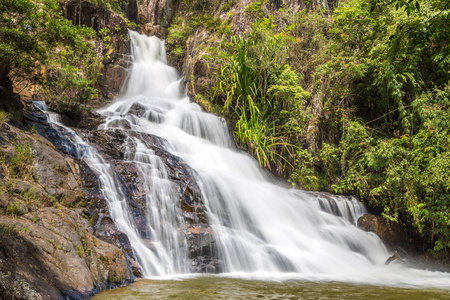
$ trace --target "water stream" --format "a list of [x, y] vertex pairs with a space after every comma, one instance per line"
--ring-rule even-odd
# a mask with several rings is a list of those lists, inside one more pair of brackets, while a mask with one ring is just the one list
[[[266, 280], [299, 280], [327, 282], [332, 281], [379, 285], [450, 288], [450, 274], [411, 269], [401, 264], [384, 265], [389, 253], [376, 235], [362, 231], [355, 226], [356, 221], [366, 210], [357, 200], [337, 196], [330, 200], [305, 192], [282, 187], [263, 171], [252, 157], [234, 148], [224, 120], [211, 114], [204, 113], [197, 104], [192, 103], [180, 87], [180, 78], [172, 67], [167, 65], [164, 42], [155, 37], [149, 37], [130, 31], [133, 62], [124, 94], [113, 103], [98, 112], [108, 117], [101, 129], [111, 130], [118, 127], [130, 132], [139, 132], [160, 137], [165, 150], [180, 158], [195, 170], [195, 175], [214, 235], [223, 272], [234, 278]], [[125, 159], [136, 163], [144, 177], [148, 192], [146, 198], [148, 210], [147, 220], [151, 229], [150, 237], [139, 236], [111, 168], [97, 152], [80, 138], [76, 137], [81, 150], [70, 151], [85, 160], [100, 176], [103, 194], [108, 201], [111, 214], [119, 229], [127, 234], [139, 263], [142, 267], [146, 278], [170, 278], [191, 272], [191, 262], [188, 256], [186, 238], [179, 230], [186, 222], [180, 217], [180, 207], [161, 159], [153, 151], [138, 140], [129, 136], [127, 142], [134, 145], [135, 150], [127, 152]], [[54, 125], [63, 127], [58, 120], [51, 119]], [[77, 134], [64, 126], [66, 134]]]

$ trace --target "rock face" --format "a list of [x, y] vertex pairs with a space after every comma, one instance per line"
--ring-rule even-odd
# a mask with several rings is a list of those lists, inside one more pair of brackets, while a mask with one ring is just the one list
[[111, 40], [111, 46], [118, 52], [122, 54], [128, 54], [129, 50], [128, 43], [124, 43], [127, 39], [127, 30], [128, 28], [126, 20], [118, 14], [110, 10], [106, 9], [87, 1], [79, 1], [75, 0], [73, 1], [68, 1], [63, 8], [65, 17], [70, 20], [76, 25], [82, 25], [93, 28], [98, 34], [100, 30], [104, 31], [107, 30]]
[[[103, 99], [100, 98], [97, 106], [103, 105], [105, 99], [112, 99], [118, 95], [127, 78], [127, 69], [130, 62], [129, 53], [130, 51], [128, 39], [128, 25], [126, 20], [121, 16], [111, 10], [106, 9], [87, 1], [68, 1], [63, 7], [65, 17], [70, 20], [76, 25], [82, 25], [93, 28], [99, 36], [103, 36], [104, 42], [96, 42], [98, 55], [104, 57], [104, 67], [101, 85], [101, 91]], [[124, 6], [126, 15], [130, 16], [130, 20], [137, 20], [137, 10], [136, 1], [130, 1]]]
[[402, 230], [399, 224], [391, 222], [388, 223], [381, 215], [366, 214], [358, 219], [357, 223], [358, 227], [366, 231], [373, 232], [378, 235], [383, 242], [384, 243], [389, 246], [399, 245], [402, 241]]
[[[1, 125], [0, 138], [0, 294], [9, 299], [58, 299], [63, 297], [76, 299], [85, 298], [97, 291], [133, 280], [135, 275], [140, 276], [140, 270], [135, 261], [127, 238], [111, 223], [105, 222], [109, 217], [105, 201], [98, 190], [99, 184], [95, 174], [81, 161], [57, 150], [58, 143], [52, 144], [52, 140], [57, 138], [39, 114], [25, 115], [27, 121], [23, 124], [5, 123]], [[31, 124], [35, 125], [30, 132]]]
[[142, 32], [148, 35], [155, 35], [161, 38], [164, 36], [164, 29], [168, 27], [175, 14], [176, 9], [178, 5], [179, 1], [173, 0], [139, 0], [137, 5], [138, 11], [138, 17], [141, 29], [141, 33]]
[[95, 237], [88, 221], [80, 216], [79, 212], [60, 206], [42, 208], [18, 218], [0, 218], [0, 227], [3, 233], [0, 242], [0, 279], [0, 294], [9, 295], [14, 299], [53, 299], [63, 297], [86, 297], [94, 291], [131, 280], [130, 272], [123, 252], [118, 248]]

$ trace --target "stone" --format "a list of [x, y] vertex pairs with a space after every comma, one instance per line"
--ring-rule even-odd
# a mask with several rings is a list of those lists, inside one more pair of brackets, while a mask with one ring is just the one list
[[11, 218], [0, 216], [1, 237], [0, 242], [0, 258], [4, 263], [0, 264], [0, 294], [8, 297], [17, 298], [23, 297], [31, 299], [57, 299], [65, 297], [77, 298], [87, 298], [95, 289], [123, 283], [132, 279], [125, 257], [121, 250], [115, 246], [102, 241], [93, 236], [88, 222], [77, 212], [61, 206], [43, 208], [18, 218]]
[[389, 222], [379, 215], [370, 214], [366, 214], [359, 218], [357, 222], [357, 226], [362, 229], [369, 232], [373, 232], [378, 235], [383, 242], [389, 246], [400, 245], [403, 235], [401, 226], [397, 223]]

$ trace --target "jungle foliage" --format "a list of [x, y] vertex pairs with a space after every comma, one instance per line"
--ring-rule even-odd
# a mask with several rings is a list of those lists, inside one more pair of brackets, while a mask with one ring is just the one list
[[97, 37], [93, 29], [74, 25], [68, 20], [63, 17], [58, 1], [54, 0], [35, 1], [31, 0], [5, 0], [0, 2], [0, 49], [1, 81], [10, 81], [16, 83], [23, 82], [27, 85], [39, 85], [48, 98], [53, 100], [54, 107], [64, 113], [77, 114], [81, 112], [81, 104], [85, 104], [97, 93], [96, 84], [100, 74], [101, 60], [97, 57], [95, 47], [90, 41]]
[[274, 10], [269, 1], [253, 2], [244, 11], [247, 16], [256, 20], [246, 32], [217, 30], [215, 33], [222, 42], [218, 51], [212, 51], [204, 58], [221, 65], [214, 75], [216, 79], [208, 94], [201, 98], [210, 98], [212, 103], [222, 107], [221, 113], [233, 122], [236, 140], [258, 159], [260, 164], [282, 173], [294, 184], [310, 190], [321, 190], [356, 195], [391, 221], [405, 225], [424, 239], [424, 249], [434, 253], [448, 253], [450, 246], [450, 71], [450, 3], [445, 0], [418, 1], [414, 0], [344, 0], [335, 8], [331, 17], [328, 11], [310, 7], [304, 10], [296, 11], [286, 6]]

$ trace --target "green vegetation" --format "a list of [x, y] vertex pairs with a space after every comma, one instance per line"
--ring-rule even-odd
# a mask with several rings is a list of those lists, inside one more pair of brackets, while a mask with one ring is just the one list
[[128, 4], [128, 0], [90, 0], [90, 2], [94, 3], [101, 7], [112, 10], [116, 12], [121, 13], [122, 11], [122, 7], [127, 4]]
[[[97, 94], [97, 87], [102, 66], [101, 60], [97, 56], [94, 44], [89, 42], [97, 37], [93, 29], [74, 25], [62, 16], [62, 11], [57, 0], [44, 0], [40, 1], [26, 0], [4, 0], [0, 4], [0, 81], [4, 87], [11, 86], [10, 82], [40, 85], [55, 108], [61, 112], [75, 117], [82, 114], [84, 107], [79, 104], [85, 104]], [[109, 3], [118, 3], [118, 1], [103, 1], [105, 5]]]
[[6, 122], [7, 122], [9, 118], [9, 114], [6, 112], [2, 110], [0, 110], [0, 125], [1, 125]]
[[262, 18], [264, 15], [264, 11], [262, 7], [262, 3], [259, 1], [257, 1], [245, 7], [245, 13], [250, 16], [253, 17], [258, 18]]
[[76, 247], [75, 249], [77, 253], [80, 258], [83, 258], [85, 251], [83, 247], [82, 243], [79, 243]]
[[15, 152], [9, 164], [10, 172], [13, 178], [21, 178], [26, 179], [32, 177], [32, 165], [33, 157], [30, 145], [26, 144], [16, 143], [15, 148]]
[[[234, 1], [183, 0], [177, 3], [179, 10], [167, 31], [167, 42], [171, 57], [180, 63], [183, 58], [196, 59], [208, 66], [208, 84], [196, 98], [203, 106], [220, 113], [231, 121], [237, 142], [259, 160], [260, 164], [289, 179], [292, 184], [310, 190], [320, 190], [356, 195], [389, 220], [405, 225], [425, 241], [424, 248], [433, 253], [448, 253], [450, 246], [450, 71], [450, 3], [445, 0], [357, 0], [341, 1], [332, 11], [318, 7], [316, 1], [305, 1], [307, 9], [298, 11], [277, 1], [255, 1], [242, 8]], [[14, 82], [22, 81], [40, 85], [57, 110], [73, 117], [82, 115], [91, 99], [96, 98], [103, 65], [91, 41], [97, 39], [107, 44], [111, 42], [111, 32], [104, 28], [97, 34], [92, 29], [76, 26], [62, 17], [57, 0], [2, 0], [0, 4], [0, 85], [7, 88]], [[26, 179], [31, 173], [32, 153], [29, 145], [17, 144], [8, 170], [1, 164], [11, 177]], [[94, 0], [100, 6], [117, 10], [125, 3], [120, 0]], [[21, 112], [0, 112], [0, 126], [10, 118], [21, 119]], [[186, 53], [194, 45], [198, 54]], [[24, 197], [32, 201], [33, 194]], [[242, 14], [236, 18], [231, 12]], [[248, 28], [245, 22], [253, 22]]]
[[450, 49], [447, 41], [450, 36], [449, 7], [444, 1], [430, 1], [412, 6], [415, 1], [392, 1], [392, 5], [370, 7], [371, 1], [352, 1], [338, 9], [335, 13], [328, 49], [332, 58], [318, 69], [316, 76], [322, 80], [321, 87], [325, 92], [323, 103], [325, 110], [332, 111], [336, 114], [326, 125], [336, 135], [340, 136], [339, 141], [328, 140], [323, 146], [320, 156], [327, 186], [336, 192], [356, 194], [375, 207], [380, 209], [387, 219], [412, 226], [428, 243], [425, 247], [438, 251], [450, 248], [450, 185], [448, 167], [450, 163], [449, 112]]
[[[450, 246], [450, 112], [450, 43], [450, 2], [442, 0], [417, 1], [413, 0], [355, 0], [340, 2], [331, 15], [310, 4], [307, 11], [296, 11], [286, 6], [272, 12], [266, 2], [253, 2], [244, 9], [244, 14], [253, 25], [243, 30], [221, 23], [216, 28], [198, 27], [208, 30], [211, 37], [207, 42], [220, 45], [219, 50], [210, 49], [208, 54], [203, 56], [216, 71], [212, 76], [210, 90], [196, 95], [204, 107], [209, 107], [222, 114], [234, 124], [234, 133], [237, 141], [258, 159], [260, 164], [288, 177], [291, 183], [310, 190], [322, 190], [358, 196], [387, 219], [407, 226], [417, 236], [423, 238], [425, 250], [435, 253], [448, 253]], [[174, 26], [168, 33], [177, 32], [177, 47], [183, 48], [195, 30], [176, 31]], [[189, 24], [190, 17], [183, 20]]]
[[274, 21], [270, 18], [261, 20], [253, 25], [247, 39], [232, 37], [230, 43], [222, 46], [222, 51], [213, 60], [220, 59], [223, 64], [220, 73], [218, 85], [212, 89], [212, 97], [224, 102], [225, 113], [235, 122], [235, 134], [239, 142], [250, 150], [259, 161], [261, 165], [271, 168], [271, 162], [282, 160], [288, 165], [292, 164], [292, 157], [297, 143], [297, 139], [304, 130], [309, 116], [304, 104], [309, 95], [299, 84], [299, 76], [287, 63], [288, 46], [292, 39], [283, 32], [276, 34], [272, 31]]
[[23, 209], [18, 201], [13, 203], [9, 204], [6, 209], [6, 211], [8, 214], [15, 215], [19, 215], [23, 214], [22, 209]]

